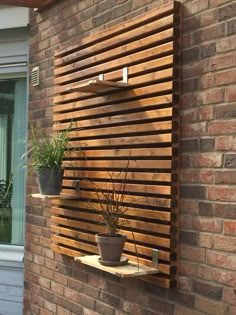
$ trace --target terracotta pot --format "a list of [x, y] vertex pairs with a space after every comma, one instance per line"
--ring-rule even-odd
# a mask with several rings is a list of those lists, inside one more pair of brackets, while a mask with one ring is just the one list
[[43, 169], [38, 170], [38, 178], [37, 176], [39, 186], [40, 194], [45, 195], [59, 195], [61, 190], [63, 174], [63, 170], [61, 169], [55, 168], [49, 169], [51, 168], [47, 168]]
[[125, 242], [126, 242], [127, 236], [123, 234], [117, 234], [117, 236], [111, 237], [101, 233], [95, 236], [97, 244], [98, 244], [98, 248], [100, 256], [101, 263], [103, 262], [107, 264], [108, 266], [110, 261], [111, 263], [110, 265], [114, 266], [114, 262], [120, 263], [121, 259], [121, 254], [122, 254]]

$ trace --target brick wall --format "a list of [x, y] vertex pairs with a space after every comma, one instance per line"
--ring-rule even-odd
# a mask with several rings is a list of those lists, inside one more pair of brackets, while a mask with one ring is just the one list
[[[39, 203], [37, 199], [28, 198], [27, 203], [26, 228], [25, 280], [25, 314], [56, 315], [92, 314], [119, 315], [125, 314], [146, 315], [162, 314], [167, 315], [198, 315], [202, 314], [235, 315], [236, 311], [236, 179], [236, 124], [235, 120], [236, 82], [236, 18], [236, 2], [231, 0], [183, 0], [183, 32], [182, 101], [181, 127], [182, 133], [181, 144], [182, 150], [180, 232], [180, 266], [179, 289], [167, 290], [136, 279], [121, 280], [115, 276], [105, 275], [92, 268], [78, 266], [71, 258], [53, 253], [50, 249], [50, 202]], [[53, 51], [75, 42], [82, 37], [121, 22], [167, 2], [162, 0], [61, 0], [56, 4], [39, 14], [32, 11], [31, 20], [30, 59], [31, 66], [40, 65], [41, 86], [37, 88], [31, 88], [29, 110], [29, 123], [37, 120], [37, 126], [50, 130], [52, 122], [53, 78]], [[28, 183], [28, 193], [36, 190], [34, 180], [30, 179]]]

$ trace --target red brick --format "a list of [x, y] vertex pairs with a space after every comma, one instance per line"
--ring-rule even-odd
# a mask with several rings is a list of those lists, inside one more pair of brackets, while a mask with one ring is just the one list
[[236, 126], [235, 121], [222, 120], [220, 121], [215, 121], [210, 123], [209, 128], [209, 133], [210, 135], [214, 135], [235, 134], [236, 132]]
[[192, 223], [193, 229], [201, 231], [212, 232], [216, 233], [220, 233], [222, 230], [222, 220], [217, 219], [213, 218], [198, 217], [194, 217]]
[[224, 90], [221, 88], [214, 88], [216, 89], [211, 89], [206, 91], [203, 93], [201, 93], [201, 98], [202, 104], [206, 105], [209, 104], [214, 104], [221, 103], [223, 101], [224, 97]]
[[236, 191], [234, 187], [226, 187], [210, 186], [212, 187], [208, 187], [208, 196], [209, 200], [227, 201], [236, 201]]
[[210, 7], [215, 7], [223, 5], [226, 3], [232, 1], [230, 0], [210, 0]]
[[187, 183], [187, 182], [192, 183], [200, 182], [199, 181], [199, 170], [189, 169], [183, 169], [181, 172], [181, 181]]
[[175, 311], [175, 315], [201, 315], [201, 313], [199, 313], [199, 312], [192, 309], [186, 308], [181, 306], [177, 304], [176, 303]]
[[204, 28], [204, 30], [200, 30], [194, 33], [194, 44], [198, 44], [199, 43], [208, 41], [216, 39], [224, 36], [225, 34], [225, 24], [223, 23], [215, 25], [214, 25], [207, 28]]
[[214, 314], [221, 315], [227, 315], [228, 311], [228, 306], [223, 303], [217, 302], [216, 301], [204, 298], [197, 295], [196, 298], [195, 307], [199, 310], [203, 312], [205, 314], [216, 315]]
[[233, 36], [228, 36], [217, 41], [216, 44], [216, 48], [217, 52], [225, 52], [233, 50], [236, 48], [236, 35], [231, 35]]
[[236, 270], [236, 258], [235, 254], [226, 254], [220, 253], [213, 251], [209, 250], [207, 253], [207, 262], [210, 266], [211, 265], [218, 267], [222, 267], [227, 269]]
[[214, 117], [214, 108], [211, 106], [207, 106], [209, 107], [201, 107], [199, 110], [199, 117], [201, 121], [212, 120]]
[[228, 70], [230, 71], [226, 71], [215, 74], [215, 82], [216, 86], [225, 85], [229, 84], [234, 83], [236, 82], [236, 71], [234, 70]]
[[217, 18], [217, 10], [211, 10], [209, 11], [208, 9], [208, 11], [201, 13], [201, 26], [207, 26], [215, 23], [215, 22]]
[[[197, 276], [198, 264], [194, 262], [186, 261], [181, 261], [180, 268], [181, 275], [182, 274], [186, 276], [195, 276], [193, 277]], [[186, 250], [185, 251], [186, 253]]]
[[227, 87], [226, 86], [225, 93], [225, 99], [226, 101], [231, 102], [236, 101], [236, 85], [231, 85]]
[[208, 280], [212, 281], [213, 279], [213, 271], [212, 267], [210, 267], [206, 265], [199, 265], [198, 268], [198, 274], [199, 278], [206, 280]]
[[236, 315], [236, 307], [230, 307], [229, 315]]
[[220, 236], [216, 235], [214, 238], [214, 247], [215, 249], [230, 252], [236, 252], [236, 238], [234, 237], [230, 237]]
[[197, 123], [185, 125], [182, 126], [182, 133], [185, 137], [190, 136], [192, 137], [197, 136], [203, 136], [207, 134], [207, 126], [206, 122], [199, 122], [201, 123]]
[[71, 312], [65, 309], [58, 305], [57, 307], [57, 311], [56, 314], [59, 315], [72, 315]]
[[236, 221], [224, 221], [224, 234], [232, 235], [236, 235]]
[[56, 313], [56, 309], [57, 307], [55, 306], [57, 305], [46, 300], [44, 300], [44, 308], [49, 311], [53, 313], [54, 314]]
[[223, 301], [224, 301], [231, 304], [236, 305], [236, 289], [225, 287], [223, 293]]
[[198, 214], [198, 201], [196, 200], [180, 200], [180, 203], [181, 213], [185, 214], [192, 215]]
[[200, 233], [199, 238], [199, 245], [200, 247], [209, 248], [213, 248], [213, 244], [214, 242], [212, 234], [206, 234]]
[[215, 142], [215, 146], [216, 150], [227, 151], [232, 150], [236, 150], [236, 137], [234, 136], [218, 136], [220, 137], [216, 137]]
[[186, 291], [190, 291], [191, 287], [190, 279], [187, 277], [180, 276], [179, 279], [179, 288]]
[[184, 246], [182, 245], [180, 249], [180, 255], [181, 259], [184, 259], [192, 261], [204, 262], [205, 260], [205, 249], [194, 247]]
[[211, 170], [206, 170], [202, 169], [204, 170], [200, 170], [200, 182], [203, 184], [213, 184], [215, 177], [215, 172]]
[[184, 7], [184, 14], [185, 16], [189, 16], [205, 10], [208, 8], [208, 2], [203, 0], [194, 0], [190, 2], [187, 2]]
[[236, 288], [236, 273], [232, 271], [228, 271], [223, 269], [214, 269], [213, 272], [213, 280], [219, 283], [226, 284], [224, 285], [230, 286], [234, 288]]
[[201, 153], [197, 154], [194, 154], [192, 158], [192, 166], [195, 167], [207, 167], [211, 168], [214, 167], [218, 167], [222, 166], [222, 155], [218, 153]]
[[[226, 55], [224, 54], [223, 56], [221, 55], [213, 57], [210, 60], [210, 67], [211, 71], [227, 69], [228, 68], [232, 68], [232, 67], [236, 66], [236, 58], [235, 54], [230, 54]], [[218, 75], [221, 75], [221, 72], [218, 72], [215, 74], [217, 78]], [[222, 72], [223, 74], [226, 72]]]
[[67, 287], [65, 287], [64, 290], [64, 294], [65, 298], [69, 299], [71, 301], [78, 302], [79, 300], [79, 294], [78, 292]]
[[181, 118], [181, 120], [184, 124], [185, 122], [187, 123], [199, 121], [199, 110], [197, 109], [189, 109], [191, 110], [187, 110], [183, 112]]

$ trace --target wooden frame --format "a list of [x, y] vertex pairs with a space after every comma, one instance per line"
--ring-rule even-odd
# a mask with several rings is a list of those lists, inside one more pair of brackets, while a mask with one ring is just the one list
[[[54, 130], [66, 129], [72, 119], [71, 144], [74, 149], [65, 164], [65, 169], [62, 192], [72, 194], [75, 190], [75, 181], [80, 179], [80, 200], [55, 200], [52, 209], [52, 250], [74, 257], [98, 254], [94, 234], [105, 230], [101, 222], [100, 208], [93, 194], [94, 188], [90, 181], [94, 182], [103, 190], [108, 189], [109, 177], [107, 170], [115, 176], [122, 173], [129, 159], [129, 167], [127, 177], [127, 192], [126, 201], [128, 208], [125, 222], [121, 222], [121, 230], [128, 235], [124, 253], [132, 261], [136, 261], [137, 255], [140, 264], [152, 267], [152, 254], [157, 249], [159, 253], [158, 275], [144, 275], [144, 279], [165, 287], [173, 287], [177, 285], [178, 271], [178, 255], [179, 155], [180, 58], [180, 4], [176, 1], [95, 35], [83, 39], [76, 45], [55, 52], [55, 65]], [[107, 90], [94, 90], [94, 86], [89, 86], [88, 82], [97, 82], [101, 73], [112, 88]], [[113, 87], [122, 83], [122, 67], [128, 67], [128, 83], [118, 89]]]

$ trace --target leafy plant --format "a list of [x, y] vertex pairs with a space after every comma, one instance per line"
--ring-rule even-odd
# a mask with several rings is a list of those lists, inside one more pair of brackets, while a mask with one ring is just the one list
[[29, 146], [26, 155], [28, 159], [27, 165], [32, 169], [39, 170], [43, 168], [61, 168], [63, 159], [69, 152], [70, 142], [69, 144], [70, 137], [69, 139], [69, 134], [71, 130], [72, 123], [70, 123], [69, 127], [65, 130], [60, 131], [56, 133], [52, 133], [49, 137], [36, 128], [32, 124], [31, 131], [31, 139], [29, 142]]
[[[109, 180], [106, 185], [106, 189], [102, 189], [99, 185], [92, 181], [90, 181], [94, 187], [95, 191], [91, 197], [91, 199], [96, 198], [99, 204], [101, 209], [100, 213], [106, 226], [106, 230], [105, 235], [108, 236], [116, 236], [120, 228], [120, 222], [122, 218], [124, 218], [125, 214], [128, 209], [125, 204], [125, 200], [127, 195], [127, 184], [128, 164], [125, 169], [118, 173], [118, 174], [115, 178], [113, 173], [107, 171], [109, 176]], [[119, 176], [122, 175], [122, 181], [119, 181]]]

